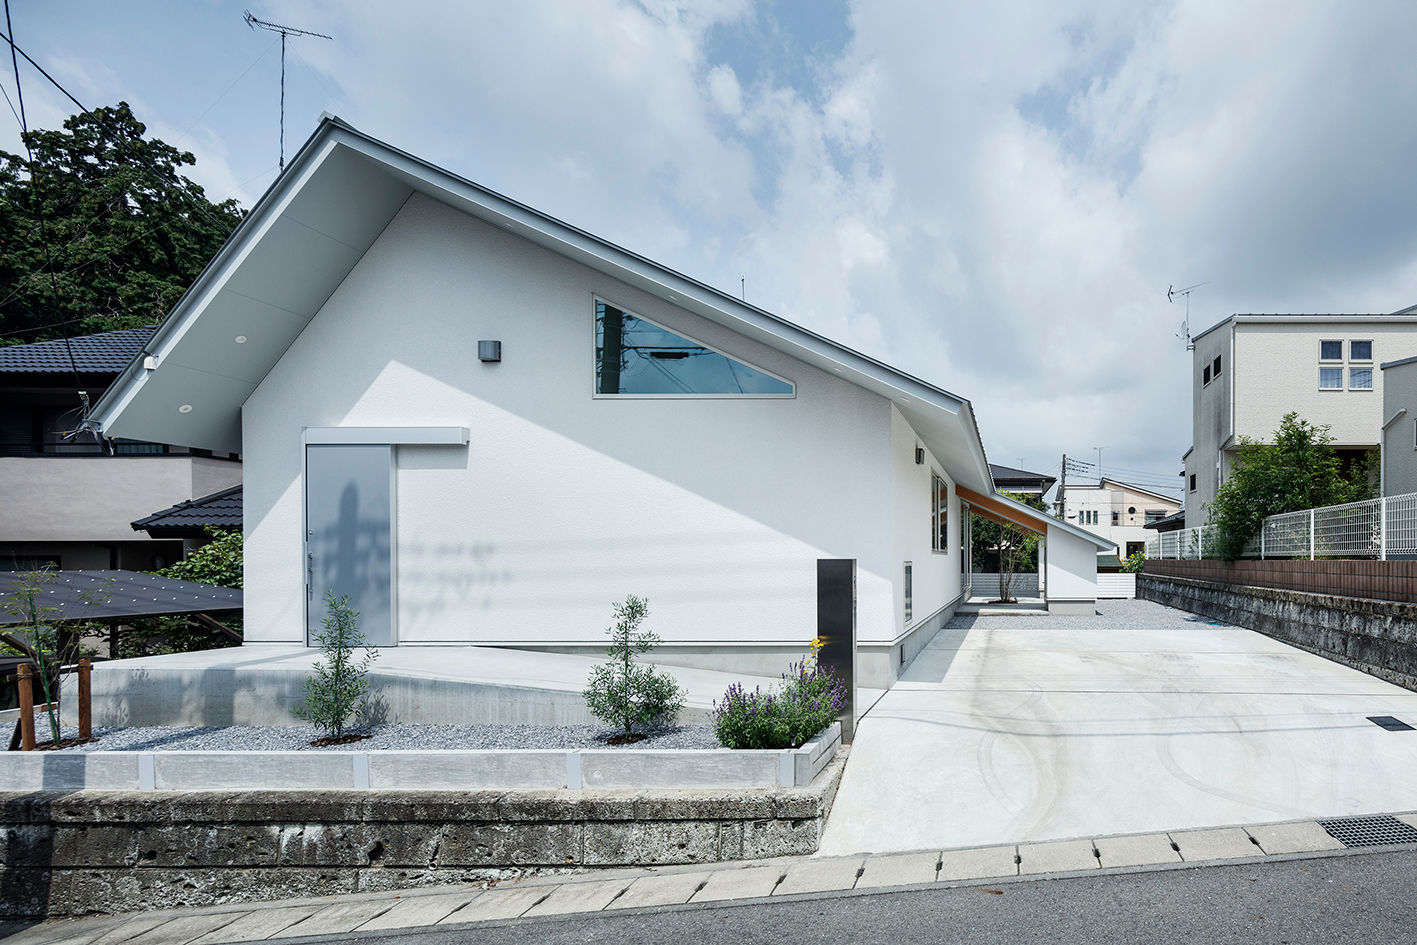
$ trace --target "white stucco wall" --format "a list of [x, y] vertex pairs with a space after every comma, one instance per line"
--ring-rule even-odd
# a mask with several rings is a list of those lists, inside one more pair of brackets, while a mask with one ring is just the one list
[[[961, 583], [960, 544], [960, 504], [954, 481], [943, 464], [926, 448], [922, 465], [915, 462], [915, 448], [923, 445], [910, 424], [892, 405], [890, 410], [891, 440], [890, 452], [894, 513], [893, 545], [897, 571], [902, 575], [905, 561], [912, 562], [912, 611], [910, 621], [905, 621], [903, 588], [898, 581], [895, 597], [894, 624], [897, 636], [924, 622], [959, 596]], [[931, 472], [938, 472], [949, 484], [947, 549], [940, 552], [932, 550]]]
[[1044, 564], [1047, 598], [1051, 601], [1095, 600], [1097, 591], [1096, 584], [1096, 556], [1099, 549], [1094, 545], [1064, 531], [1051, 523], [1048, 527], [1046, 560]]
[[1387, 424], [1382, 441], [1382, 491], [1384, 495], [1397, 495], [1417, 493], [1417, 361], [1382, 368], [1383, 394], [1380, 423]]
[[[650, 598], [652, 626], [671, 644], [807, 643], [815, 632], [815, 562], [818, 557], [857, 557], [859, 640], [890, 641], [899, 626], [900, 543], [890, 525], [903, 513], [895, 498], [894, 440], [900, 433], [889, 401], [419, 195], [408, 203], [244, 405], [247, 640], [303, 641], [301, 426], [468, 426], [471, 446], [397, 448], [398, 634], [401, 643], [601, 643], [613, 602], [633, 592]], [[797, 383], [793, 399], [593, 399], [594, 294]], [[946, 574], [955, 558], [942, 555], [939, 578], [927, 567], [916, 573], [917, 612], [951, 590]], [[503, 362], [483, 365], [475, 357], [478, 339], [502, 340]], [[915, 492], [922, 510], [917, 541], [929, 542], [928, 481]]]

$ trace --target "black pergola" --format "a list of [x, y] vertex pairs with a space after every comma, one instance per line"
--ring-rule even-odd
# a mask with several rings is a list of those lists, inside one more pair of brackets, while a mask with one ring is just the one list
[[[40, 573], [36, 602], [41, 620], [46, 622], [76, 620], [103, 622], [118, 622], [126, 619], [189, 614], [217, 614], [239, 612], [243, 605], [243, 591], [126, 570], [54, 570]], [[0, 627], [27, 622], [16, 610], [21, 603], [22, 574], [14, 572], [0, 572]]]

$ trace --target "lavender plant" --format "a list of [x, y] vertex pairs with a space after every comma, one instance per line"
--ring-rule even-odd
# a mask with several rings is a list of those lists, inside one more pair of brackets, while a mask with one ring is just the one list
[[847, 700], [846, 684], [830, 669], [820, 666], [816, 658], [821, 643], [814, 639], [810, 656], [792, 665], [775, 691], [764, 693], [760, 686], [749, 692], [738, 682], [729, 687], [721, 702], [714, 703], [714, 728], [720, 743], [731, 749], [775, 749], [799, 747], [837, 719]]

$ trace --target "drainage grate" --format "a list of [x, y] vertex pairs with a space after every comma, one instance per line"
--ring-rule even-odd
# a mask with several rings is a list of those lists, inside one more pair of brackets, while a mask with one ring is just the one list
[[1333, 837], [1348, 847], [1366, 847], [1396, 844], [1417, 843], [1417, 828], [1390, 816], [1359, 817], [1319, 820], [1319, 824]]
[[1367, 717], [1367, 719], [1382, 728], [1388, 731], [1414, 731], [1414, 727], [1392, 716], [1377, 716], [1373, 717]]

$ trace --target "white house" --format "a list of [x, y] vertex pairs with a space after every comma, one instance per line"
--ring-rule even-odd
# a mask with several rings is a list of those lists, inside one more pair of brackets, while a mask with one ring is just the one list
[[1144, 549], [1148, 536], [1145, 526], [1181, 511], [1182, 506], [1178, 499], [1135, 485], [1104, 477], [1096, 484], [1071, 485], [1067, 487], [1063, 501], [1065, 519], [1106, 539], [1122, 559]]
[[1417, 355], [1417, 311], [1417, 306], [1390, 314], [1235, 314], [1193, 338], [1193, 438], [1191, 448], [1184, 454], [1187, 528], [1206, 524], [1209, 504], [1228, 475], [1242, 436], [1264, 443], [1272, 436], [1286, 413], [1293, 411], [1312, 424], [1329, 426], [1333, 446], [1346, 462], [1359, 461], [1379, 449], [1384, 378], [1378, 364]]
[[612, 602], [634, 593], [648, 597], [664, 663], [775, 673], [803, 651], [816, 632], [816, 560], [857, 560], [858, 681], [888, 684], [967, 594], [966, 508], [1015, 517], [1047, 536], [1050, 602], [1059, 612], [1093, 607], [1097, 537], [996, 495], [970, 402], [418, 159], [327, 117], [165, 321], [147, 348], [153, 360], [134, 362], [95, 407], [90, 423], [106, 435], [154, 439], [244, 454], [246, 642], [303, 642], [322, 618], [325, 591], [349, 593], [372, 643], [401, 646], [466, 644], [601, 653]]

